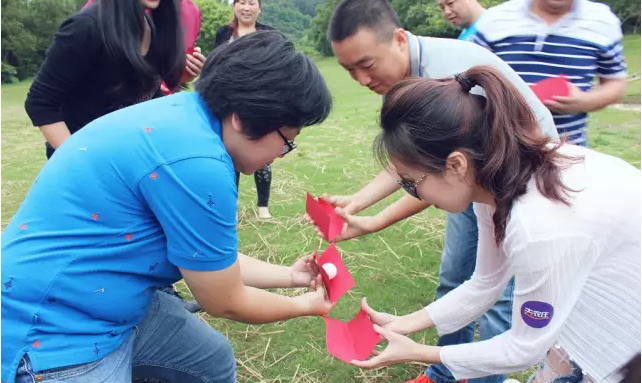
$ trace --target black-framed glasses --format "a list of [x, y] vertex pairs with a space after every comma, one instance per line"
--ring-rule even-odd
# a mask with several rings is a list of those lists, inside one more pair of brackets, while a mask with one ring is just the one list
[[292, 140], [287, 139], [284, 134], [279, 130], [281, 129], [277, 129], [278, 134], [280, 135], [283, 140], [285, 145], [284, 146], [281, 156], [284, 156], [290, 152], [297, 148], [297, 144]]
[[418, 180], [414, 182], [399, 180], [397, 182], [407, 193], [416, 198], [420, 200], [421, 200], [421, 198], [418, 194], [417, 190], [417, 186], [424, 180], [425, 180], [430, 173], [428, 172], [427, 172]]

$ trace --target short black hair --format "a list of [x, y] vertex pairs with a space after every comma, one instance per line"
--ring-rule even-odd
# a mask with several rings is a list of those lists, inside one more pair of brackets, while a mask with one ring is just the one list
[[328, 28], [327, 35], [328, 39], [332, 42], [340, 42], [349, 37], [353, 36], [362, 27], [368, 28], [376, 32], [379, 39], [383, 41], [392, 40], [395, 29], [400, 28], [401, 24], [396, 13], [390, 3], [386, 0], [343, 0], [334, 11], [331, 17]]
[[195, 87], [206, 104], [216, 117], [222, 119], [232, 114], [236, 114], [241, 122], [244, 134], [253, 139], [258, 139], [284, 126], [296, 128], [308, 126], [320, 123], [326, 119], [330, 112], [332, 105], [331, 95], [323, 78], [312, 60], [301, 53], [295, 51], [294, 44], [277, 30], [255, 32], [241, 37], [228, 44], [221, 45], [209, 55]]

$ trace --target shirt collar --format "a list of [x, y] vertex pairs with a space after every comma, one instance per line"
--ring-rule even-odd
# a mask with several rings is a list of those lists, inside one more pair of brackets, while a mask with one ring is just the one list
[[419, 39], [410, 32], [406, 31], [406, 34], [408, 42], [409, 50], [410, 68], [411, 76], [415, 77], [420, 76], [420, 71], [421, 59], [419, 49]]
[[[569, 12], [561, 18], [565, 18], [570, 15], [574, 16], [578, 16], [581, 12], [583, 5], [584, 0], [574, 0], [571, 8]], [[523, 10], [525, 13], [526, 17], [533, 17], [538, 20], [542, 20], [539, 16], [535, 14], [531, 11], [531, 8], [533, 0], [523, 0]]]

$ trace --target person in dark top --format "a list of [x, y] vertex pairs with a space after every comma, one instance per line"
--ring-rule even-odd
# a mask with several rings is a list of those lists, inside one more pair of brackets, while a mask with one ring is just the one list
[[[241, 36], [261, 30], [272, 30], [275, 28], [256, 22], [262, 10], [260, 0], [234, 0], [233, 6], [234, 10], [234, 16], [233, 21], [218, 28], [213, 46], [214, 49], [224, 44], [231, 42]], [[260, 219], [268, 219], [272, 217], [268, 207], [272, 175], [271, 166], [268, 164], [262, 169], [257, 170], [254, 174], [258, 200], [257, 207], [257, 212]], [[240, 173], [236, 172], [236, 182], [238, 188]]]
[[93, 120], [118, 109], [163, 95], [160, 89], [160, 81], [165, 81], [169, 88], [179, 89], [181, 72], [185, 66], [186, 58], [183, 43], [178, 2], [174, 0], [112, 0], [99, 1], [67, 19], [55, 34], [45, 59], [29, 90], [25, 104], [26, 111], [34, 125], [40, 128], [46, 140], [47, 158], [71, 135]]

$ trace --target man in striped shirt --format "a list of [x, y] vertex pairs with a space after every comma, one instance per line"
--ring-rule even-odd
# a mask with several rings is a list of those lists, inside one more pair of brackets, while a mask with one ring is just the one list
[[[530, 85], [544, 79], [564, 75], [571, 81], [570, 92], [567, 97], [558, 96], [544, 104], [552, 111], [560, 137], [568, 142], [585, 146], [587, 138], [587, 112], [598, 110], [618, 101], [623, 97], [626, 86], [626, 68], [621, 45], [622, 35], [620, 22], [607, 5], [586, 0], [512, 0], [485, 11], [483, 18], [476, 25], [477, 29], [473, 41], [491, 50], [506, 62]], [[599, 77], [599, 86], [594, 86], [595, 77]]]

